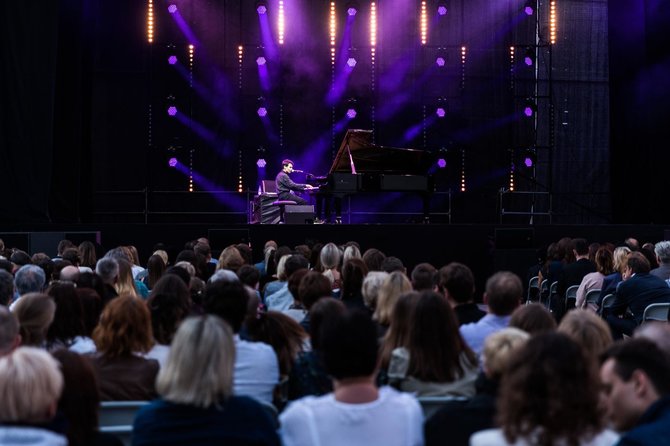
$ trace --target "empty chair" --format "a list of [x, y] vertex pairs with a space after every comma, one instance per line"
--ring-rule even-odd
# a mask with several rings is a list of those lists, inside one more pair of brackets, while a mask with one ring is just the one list
[[650, 321], [661, 321], [665, 322], [668, 321], [668, 311], [670, 308], [670, 303], [655, 303], [647, 306], [644, 311], [643, 316], [643, 322]]
[[529, 303], [533, 301], [538, 300], [540, 292], [539, 276], [534, 276], [529, 280], [527, 296], [527, 300], [526, 303]]
[[130, 445], [133, 426], [133, 421], [138, 410], [149, 403], [148, 401], [104, 401], [100, 403], [99, 414], [99, 421], [100, 431], [104, 433], [109, 433], [117, 436], [126, 445]]

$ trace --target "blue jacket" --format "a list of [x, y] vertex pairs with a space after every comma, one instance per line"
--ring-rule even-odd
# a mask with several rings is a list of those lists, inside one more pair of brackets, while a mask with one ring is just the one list
[[617, 446], [643, 446], [641, 445], [665, 446], [670, 445], [670, 396], [666, 396], [652, 404], [642, 416], [636, 426], [624, 435], [621, 438]]

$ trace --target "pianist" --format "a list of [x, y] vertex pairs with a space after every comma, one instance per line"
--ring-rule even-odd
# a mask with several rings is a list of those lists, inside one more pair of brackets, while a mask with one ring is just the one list
[[306, 205], [308, 201], [292, 193], [292, 191], [301, 191], [313, 189], [313, 186], [306, 184], [301, 184], [293, 182], [289, 176], [290, 173], [294, 171], [293, 166], [293, 162], [288, 159], [282, 160], [282, 171], [279, 172], [276, 177], [276, 187], [279, 200], [287, 200], [294, 201], [300, 205]]

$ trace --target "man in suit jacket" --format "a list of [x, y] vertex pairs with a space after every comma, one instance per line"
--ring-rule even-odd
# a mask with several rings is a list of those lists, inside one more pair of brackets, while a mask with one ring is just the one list
[[589, 251], [588, 242], [582, 238], [573, 239], [573, 251], [576, 261], [566, 265], [563, 269], [559, 276], [557, 287], [557, 301], [552, 303], [552, 308], [557, 319], [560, 320], [567, 309], [564, 305], [565, 302], [564, 297], [567, 289], [571, 286], [576, 285], [580, 285], [584, 277], [588, 274], [596, 271], [596, 266], [588, 257]]
[[662, 241], [655, 244], [654, 250], [659, 266], [649, 272], [651, 274], [660, 278], [666, 280], [670, 279], [670, 241]]
[[[623, 275], [624, 281], [619, 284], [616, 291], [614, 300], [611, 306], [604, 310], [603, 314], [610, 326], [614, 339], [620, 339], [624, 333], [629, 336], [642, 321], [644, 311], [647, 306], [654, 303], [663, 303], [670, 302], [670, 288], [667, 282], [650, 274], [650, 264], [643, 254], [634, 251], [629, 257], [627, 266], [624, 270]], [[628, 311], [632, 313], [631, 317], [624, 315]]]

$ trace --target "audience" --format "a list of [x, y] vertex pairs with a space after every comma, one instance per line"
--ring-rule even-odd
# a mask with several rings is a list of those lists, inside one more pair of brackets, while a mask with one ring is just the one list
[[15, 350], [21, 343], [21, 336], [19, 333], [19, 323], [15, 315], [11, 313], [9, 309], [4, 306], [0, 306], [0, 357], [8, 354]]
[[649, 273], [664, 280], [670, 279], [670, 241], [665, 240], [659, 242], [655, 244], [654, 248], [654, 252], [659, 266], [651, 270]]
[[404, 273], [396, 271], [389, 274], [379, 289], [377, 297], [377, 304], [372, 318], [377, 322], [380, 332], [381, 337], [389, 327], [391, 322], [395, 306], [400, 296], [411, 291], [412, 287], [411, 282]]
[[56, 307], [54, 300], [48, 295], [41, 293], [28, 293], [21, 298], [11, 310], [18, 320], [20, 328], [19, 330], [22, 345], [35, 347], [46, 348], [45, 344], [46, 340], [47, 332], [54, 318]]
[[292, 402], [280, 415], [280, 431], [284, 446], [305, 445], [363, 445], [368, 444], [414, 446], [423, 444], [422, 422], [423, 418], [421, 407], [412, 395], [398, 392], [388, 387], [378, 388], [375, 383], [378, 345], [376, 327], [366, 312], [356, 309], [348, 310], [323, 327], [321, 347], [326, 368], [333, 379], [333, 393], [318, 397], [308, 397]]
[[440, 293], [443, 294], [453, 308], [460, 325], [477, 322], [485, 316], [486, 312], [482, 311], [474, 301], [475, 283], [473, 274], [469, 267], [461, 263], [453, 262], [439, 269], [437, 276], [437, 288]]
[[554, 317], [545, 306], [537, 302], [533, 302], [519, 307], [512, 313], [509, 323], [509, 327], [515, 327], [524, 331], [531, 335], [535, 335], [541, 333], [550, 332], [556, 329], [557, 325]]
[[598, 393], [599, 385], [594, 361], [587, 360], [581, 347], [566, 335], [561, 333], [545, 333], [530, 338], [510, 362], [502, 378], [498, 400], [497, 422], [500, 428], [481, 431], [472, 436], [470, 442], [472, 446], [489, 445], [574, 445], [611, 446], [617, 441], [617, 433], [603, 428], [603, 420], [600, 413]]
[[607, 324], [603, 319], [591, 311], [579, 309], [574, 309], [565, 315], [558, 327], [558, 331], [568, 335], [584, 349], [588, 357], [597, 360], [600, 354], [610, 346], [613, 342], [611, 333]]
[[580, 284], [576, 294], [575, 308], [582, 308], [586, 306], [586, 293], [592, 290], [601, 289], [605, 278], [614, 271], [612, 251], [611, 253], [608, 248], [603, 246], [598, 249], [595, 256], [596, 271], [585, 275]]
[[215, 315], [187, 318], [178, 329], [166, 365], [161, 370], [155, 384], [160, 397], [149, 405], [140, 409], [133, 424], [133, 445], [212, 445], [216, 444], [273, 445], [279, 446], [280, 442], [275, 429], [275, 423], [267, 411], [252, 398], [236, 395], [233, 389], [235, 361], [235, 344], [232, 331], [226, 323]]

